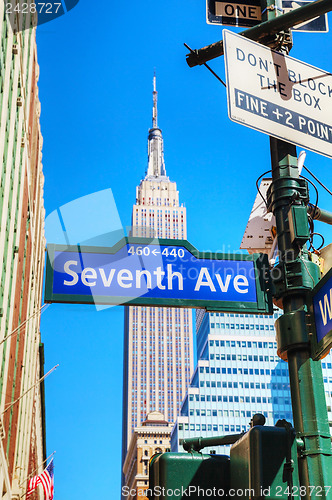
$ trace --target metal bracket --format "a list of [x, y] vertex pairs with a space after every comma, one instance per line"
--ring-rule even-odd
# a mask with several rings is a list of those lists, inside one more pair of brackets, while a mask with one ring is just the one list
[[276, 180], [272, 183], [268, 189], [267, 194], [267, 207], [269, 212], [274, 212], [275, 209], [281, 206], [289, 205], [290, 199], [296, 200], [300, 203], [307, 205], [309, 201], [309, 194], [308, 185], [306, 180], [301, 178], [285, 177]]
[[272, 11], [276, 10], [282, 13], [283, 13], [283, 9], [279, 7], [274, 4], [273, 4], [269, 6], [268, 6], [262, 11], [262, 15], [267, 11]]
[[310, 450], [302, 450], [301, 453], [302, 456], [319, 455], [317, 454], [323, 455], [332, 456], [332, 452], [325, 450], [324, 450], [320, 448], [316, 448], [318, 449]]
[[279, 42], [279, 45], [275, 48], [279, 51], [284, 52], [288, 54], [290, 51], [293, 45], [293, 38], [292, 33], [290, 29], [287, 29], [287, 30], [280, 32], [277, 37]]
[[324, 438], [331, 439], [331, 436], [328, 434], [318, 432], [314, 432], [310, 431], [311, 432], [301, 432], [299, 435], [299, 437], [320, 437]]
[[275, 323], [277, 346], [278, 346], [277, 351], [278, 356], [285, 361], [287, 361], [287, 352], [291, 349], [302, 347], [307, 348], [309, 347], [309, 340], [307, 332], [306, 319], [306, 312], [302, 309], [297, 311], [286, 313], [278, 318]]
[[311, 261], [305, 261], [301, 258], [295, 259], [287, 262], [283, 261], [278, 263], [271, 271], [271, 277], [274, 288], [274, 295], [276, 299], [288, 295], [309, 290], [319, 281], [320, 275], [319, 267]]
[[[317, 431], [318, 432], [311, 431], [306, 432], [302, 432], [297, 434], [297, 441], [301, 441], [301, 447], [298, 443], [298, 449], [301, 457], [307, 456], [318, 455], [318, 454], [323, 455], [332, 456], [332, 450], [331, 452], [330, 442], [331, 436], [328, 434]], [[328, 443], [328, 447], [325, 449], [319, 445], [323, 445]], [[306, 449], [306, 441], [309, 445], [311, 449]], [[314, 440], [308, 443], [307, 439], [314, 438]], [[327, 441], [319, 441], [320, 438]]]

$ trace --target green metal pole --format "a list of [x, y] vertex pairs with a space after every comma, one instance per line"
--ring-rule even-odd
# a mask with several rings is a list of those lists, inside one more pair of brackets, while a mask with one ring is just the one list
[[285, 314], [277, 320], [276, 325], [279, 356], [288, 360], [294, 423], [297, 436], [303, 443], [303, 449], [299, 450], [299, 464], [300, 484], [305, 488], [306, 498], [332, 498], [332, 492], [328, 491], [332, 484], [332, 461], [331, 444], [321, 365], [321, 361], [313, 361], [310, 346], [310, 336], [312, 332], [308, 318], [308, 293], [319, 280], [319, 267], [308, 259], [308, 251], [291, 242], [288, 220], [288, 216], [291, 200], [295, 200], [306, 209], [306, 195], [303, 189], [303, 181], [299, 180], [295, 146], [270, 137], [271, 145], [272, 173], [273, 184], [269, 194], [270, 205], [276, 217], [276, 221], [279, 255], [279, 263], [273, 273], [277, 296], [282, 299]]
[[[296, 146], [270, 136], [272, 172], [272, 183], [268, 196], [269, 205], [276, 218], [276, 222], [279, 257], [279, 262], [273, 272], [276, 297], [282, 299], [284, 314], [276, 322], [278, 353], [282, 358], [288, 361], [294, 425], [299, 441], [304, 444], [298, 450], [299, 479], [303, 494], [302, 498], [310, 499], [317, 498], [332, 499], [332, 454], [327, 409], [324, 390], [321, 362], [312, 360], [310, 337], [313, 333], [309, 318], [308, 293], [320, 279], [319, 267], [309, 260], [309, 256], [303, 241], [297, 239], [290, 231], [289, 220], [291, 203], [296, 205], [305, 212], [304, 220], [307, 227], [307, 205], [309, 200], [307, 183], [298, 176]], [[273, 19], [282, 13], [281, 0], [263, 0], [262, 10], [265, 14], [263, 21]], [[280, 47], [280, 52], [287, 53], [291, 49], [292, 39], [290, 34], [285, 37], [288, 45]]]

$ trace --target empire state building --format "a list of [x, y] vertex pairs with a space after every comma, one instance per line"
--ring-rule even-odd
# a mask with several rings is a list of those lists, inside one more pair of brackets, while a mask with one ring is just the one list
[[[192, 315], [191, 310], [182, 308], [150, 307], [139, 307], [129, 306], [125, 308], [124, 375], [123, 398], [123, 451], [122, 462], [124, 463], [130, 441], [135, 429], [142, 425], [149, 413], [156, 412], [163, 415], [165, 421], [172, 425], [176, 420], [193, 372], [193, 348]], [[152, 127], [149, 131], [148, 140], [148, 163], [146, 175], [137, 188], [136, 193], [136, 202], [133, 207], [132, 216], [132, 236], [180, 239], [187, 239], [186, 220], [186, 208], [180, 203], [176, 183], [171, 181], [167, 175], [164, 160], [162, 131], [158, 126], [156, 80], [154, 76], [153, 85], [153, 106]]]

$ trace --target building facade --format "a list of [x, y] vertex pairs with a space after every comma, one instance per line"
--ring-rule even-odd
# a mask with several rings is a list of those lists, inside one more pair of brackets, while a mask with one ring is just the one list
[[[18, 499], [25, 494], [29, 475], [42, 471], [45, 457], [45, 425], [43, 385], [37, 384], [35, 388], [30, 390], [43, 375], [43, 347], [41, 343], [39, 326], [41, 305], [45, 244], [44, 233], [43, 176], [41, 159], [42, 139], [39, 122], [40, 108], [37, 85], [39, 72], [36, 48], [35, 29], [30, 27], [31, 21], [29, 15], [19, 17], [13, 14], [10, 20], [4, 11], [5, 3], [0, 2], [0, 149], [1, 162], [0, 167], [0, 357], [0, 499]], [[36, 500], [42, 497], [37, 490], [30, 498]]]
[[[180, 443], [183, 438], [216, 436], [243, 432], [248, 430], [251, 417], [256, 413], [262, 413], [266, 418], [266, 424], [273, 426], [279, 418], [292, 422], [292, 412], [288, 370], [288, 364], [277, 357], [274, 323], [280, 313], [278, 309], [272, 316], [214, 313], [206, 314], [202, 311], [197, 311], [196, 326], [198, 363], [181, 409], [181, 414], [172, 432], [171, 443], [171, 451], [184, 451]], [[331, 353], [323, 364], [323, 372], [329, 415], [330, 427], [332, 431], [332, 415], [331, 410], [332, 390]], [[229, 446], [217, 446], [206, 451], [229, 454]]]
[[[204, 437], [237, 433], [248, 430], [251, 417], [255, 413], [263, 413], [269, 426], [280, 418], [292, 419], [291, 404], [287, 364], [281, 360], [276, 353], [274, 322], [279, 313], [275, 312], [275, 317], [249, 314], [210, 313], [206, 314], [202, 311], [197, 311], [196, 332], [198, 362], [187, 394], [182, 406], [180, 415], [172, 434], [172, 451], [183, 451], [179, 441], [185, 437], [203, 436]], [[218, 453], [228, 453], [230, 447], [221, 446], [210, 448]]]
[[128, 493], [127, 498], [144, 498], [144, 493], [148, 486], [148, 471], [150, 458], [156, 453], [161, 453], [170, 451], [170, 437], [173, 426], [164, 420], [164, 416], [159, 411], [155, 411], [148, 414], [146, 419], [141, 426], [135, 428], [130, 441], [126, 458], [123, 468], [125, 480], [125, 488], [124, 493]]
[[[174, 424], [178, 415], [192, 375], [193, 366], [192, 313], [189, 309], [148, 307], [132, 307], [126, 307], [125, 314], [124, 379], [123, 404], [123, 465], [134, 429], [140, 426], [149, 412], [158, 411], [164, 415], [165, 421]], [[185, 239], [187, 235], [186, 230], [186, 209], [180, 202], [176, 184], [167, 177], [164, 161], [162, 133], [157, 123], [157, 94], [154, 77], [153, 106], [153, 119], [148, 138], [148, 166], [146, 175], [137, 188], [136, 199], [132, 215], [132, 236]]]

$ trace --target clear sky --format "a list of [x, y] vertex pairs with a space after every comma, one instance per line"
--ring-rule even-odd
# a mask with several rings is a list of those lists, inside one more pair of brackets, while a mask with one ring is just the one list
[[[200, 250], [238, 250], [256, 193], [255, 179], [270, 167], [269, 136], [229, 121], [225, 88], [203, 67], [190, 68], [186, 65], [184, 42], [193, 48], [199, 48], [221, 39], [222, 28], [205, 24], [205, 0], [154, 2], [117, 2], [80, 0], [78, 6], [61, 18], [39, 27], [37, 37], [40, 72], [41, 127], [44, 139], [43, 158], [45, 181], [45, 204], [47, 216], [72, 200], [107, 189], [112, 190], [116, 207], [99, 197], [90, 205], [94, 217], [83, 210], [77, 220], [77, 232], [95, 220], [96, 230], [118, 228], [117, 209], [123, 227], [130, 225], [136, 187], [144, 174], [147, 163], [147, 134], [152, 118], [152, 77], [156, 68], [159, 105], [159, 125], [163, 131], [167, 174], [177, 183], [181, 200], [187, 206], [188, 240]], [[114, 307], [97, 311], [93, 305], [51, 305], [42, 315], [41, 329], [46, 353], [45, 372], [59, 362], [59, 368], [46, 380], [47, 449], [49, 454], [55, 450], [55, 500], [78, 500], [102, 497], [109, 500], [120, 493], [122, 399], [123, 307]], [[332, 34], [294, 34], [293, 57], [331, 72]], [[331, 188], [331, 159], [308, 151], [306, 165]], [[224, 61], [223, 56], [211, 62], [213, 69], [224, 79]], [[320, 206], [329, 210], [331, 197], [319, 187]], [[316, 227], [330, 244], [332, 233], [330, 227], [317, 223]], [[45, 225], [54, 240], [57, 236], [49, 230], [52, 220], [51, 216]], [[88, 230], [83, 239], [91, 236]]]

